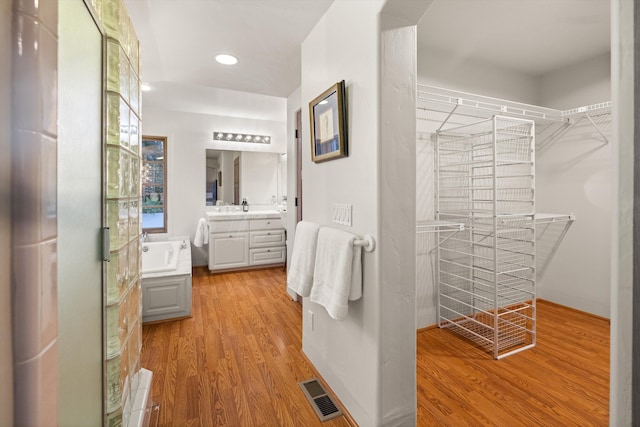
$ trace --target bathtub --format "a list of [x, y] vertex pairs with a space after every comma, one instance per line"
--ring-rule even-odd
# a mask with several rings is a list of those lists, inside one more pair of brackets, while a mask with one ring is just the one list
[[180, 252], [187, 247], [186, 241], [159, 241], [157, 242], [144, 242], [142, 246], [142, 266], [141, 273], [143, 278], [150, 273], [166, 272], [166, 275], [171, 275], [167, 272], [177, 271]]
[[190, 241], [188, 236], [183, 238], [174, 238], [167, 240], [146, 242], [142, 244], [141, 272], [142, 282], [142, 319], [143, 323], [187, 317], [191, 315], [192, 296], [192, 279]]

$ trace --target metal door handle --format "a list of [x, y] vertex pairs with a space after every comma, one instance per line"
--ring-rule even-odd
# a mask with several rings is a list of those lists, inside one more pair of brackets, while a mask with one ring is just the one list
[[102, 237], [103, 249], [102, 247], [103, 255], [103, 261], [110, 262], [110, 228], [108, 227], [103, 227], [102, 230]]

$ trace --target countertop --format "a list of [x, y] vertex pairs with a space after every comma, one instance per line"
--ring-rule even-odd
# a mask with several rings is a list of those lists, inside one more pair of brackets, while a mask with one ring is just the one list
[[281, 219], [280, 213], [276, 210], [250, 210], [247, 212], [238, 211], [228, 212], [206, 212], [207, 217], [209, 221], [230, 220], [257, 219]]

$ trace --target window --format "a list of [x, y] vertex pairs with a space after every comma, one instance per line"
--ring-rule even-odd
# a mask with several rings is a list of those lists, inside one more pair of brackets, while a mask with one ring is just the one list
[[167, 137], [151, 136], [146, 136], [142, 135], [142, 142], [141, 152], [142, 158], [142, 226], [143, 232], [156, 233], [167, 233], [167, 206], [166, 163], [167, 141]]

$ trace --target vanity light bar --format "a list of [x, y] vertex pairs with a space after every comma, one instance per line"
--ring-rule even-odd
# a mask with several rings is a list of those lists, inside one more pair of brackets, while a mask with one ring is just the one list
[[216, 141], [241, 142], [248, 143], [255, 143], [270, 144], [271, 140], [270, 136], [245, 134], [228, 132], [221, 132], [217, 131], [213, 133], [213, 139]]

